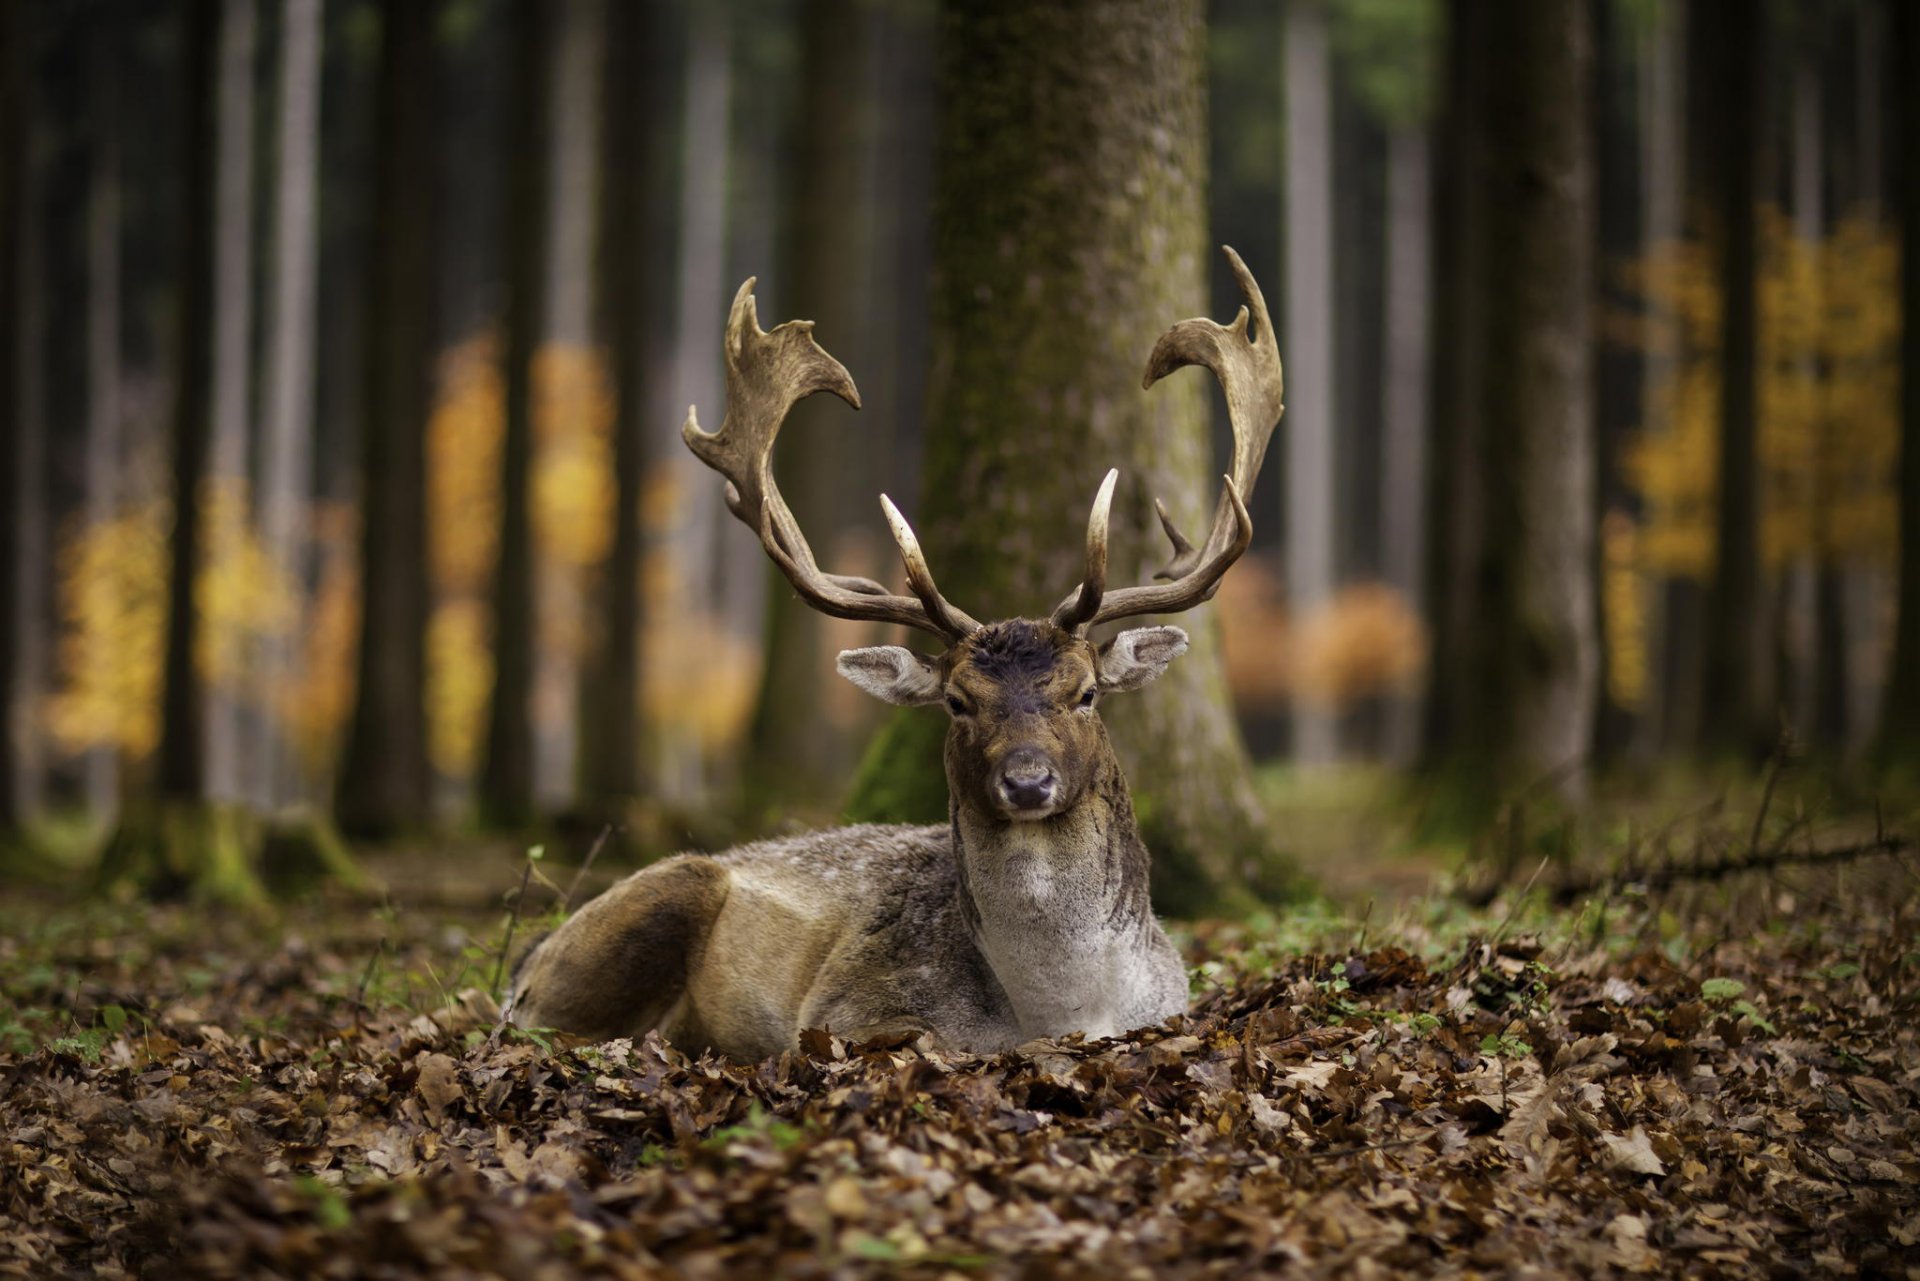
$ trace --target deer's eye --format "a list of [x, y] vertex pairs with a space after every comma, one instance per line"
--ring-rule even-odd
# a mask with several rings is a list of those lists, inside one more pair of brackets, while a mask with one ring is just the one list
[[964, 716], [968, 714], [969, 709], [963, 700], [955, 695], [949, 695], [946, 700], [947, 706], [951, 713], [956, 716]]
[[1097, 691], [1097, 687], [1088, 687], [1080, 696], [1077, 706], [1082, 709], [1090, 709], [1095, 703]]

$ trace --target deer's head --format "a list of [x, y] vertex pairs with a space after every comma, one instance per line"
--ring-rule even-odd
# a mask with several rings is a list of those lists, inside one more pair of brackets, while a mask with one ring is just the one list
[[1151, 626], [1122, 631], [1098, 646], [1087, 635], [1096, 626], [1125, 618], [1182, 612], [1208, 600], [1251, 542], [1252, 524], [1245, 503], [1283, 408], [1281, 366], [1264, 297], [1237, 253], [1225, 250], [1248, 303], [1228, 327], [1203, 318], [1180, 321], [1162, 335], [1148, 359], [1143, 388], [1186, 364], [1211, 368], [1225, 390], [1234, 437], [1233, 459], [1207, 540], [1196, 547], [1178, 531], [1162, 504], [1158, 513], [1174, 554], [1152, 583], [1107, 590], [1108, 525], [1117, 471], [1106, 473], [1089, 515], [1084, 579], [1046, 619], [1013, 619], [984, 626], [941, 596], [911, 526], [884, 494], [880, 501], [905, 564], [911, 597], [896, 595], [874, 580], [824, 573], [773, 480], [770, 460], [774, 439], [792, 404], [816, 391], [832, 391], [858, 409], [859, 396], [846, 369], [812, 339], [812, 321], [790, 321], [768, 332], [759, 328], [750, 277], [735, 295], [726, 337], [728, 411], [718, 432], [704, 432], [691, 409], [681, 434], [695, 454], [726, 478], [729, 510], [758, 533], [764, 548], [805, 601], [830, 616], [901, 624], [940, 637], [945, 649], [933, 657], [897, 645], [850, 650], [838, 656], [842, 675], [886, 702], [908, 706], [943, 704], [951, 720], [947, 750], [949, 784], [956, 799], [1014, 822], [1047, 818], [1077, 805], [1110, 750], [1097, 708], [1103, 696], [1144, 687], [1187, 649], [1187, 635], [1176, 626]]

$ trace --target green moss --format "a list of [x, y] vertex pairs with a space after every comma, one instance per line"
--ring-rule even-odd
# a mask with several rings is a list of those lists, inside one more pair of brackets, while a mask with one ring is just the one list
[[256, 823], [235, 808], [198, 802], [164, 801], [129, 808], [101, 854], [95, 882], [108, 891], [129, 888], [155, 899], [188, 898], [233, 906], [257, 907], [266, 903], [265, 889], [255, 873], [250, 855], [259, 835]]
[[844, 809], [849, 822], [932, 823], [944, 821], [948, 814], [948, 792], [943, 760], [946, 718], [927, 708], [901, 708], [892, 713], [873, 738], [862, 761]]

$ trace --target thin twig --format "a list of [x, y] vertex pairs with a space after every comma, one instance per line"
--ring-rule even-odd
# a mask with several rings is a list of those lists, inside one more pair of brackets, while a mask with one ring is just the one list
[[574, 896], [583, 880], [590, 870], [602, 849], [613, 834], [614, 828], [611, 824], [607, 824], [591, 846], [583, 862], [576, 872], [561, 902], [562, 912], [570, 911]]
[[[1682, 882], [1718, 880], [1750, 871], [1762, 871], [1791, 866], [1816, 866], [1881, 855], [1897, 855], [1920, 847], [1915, 841], [1895, 836], [1877, 840], [1821, 849], [1792, 849], [1777, 847], [1751, 857], [1731, 853], [1685, 865], [1667, 864], [1635, 879], [1649, 891], [1664, 890]], [[1611, 874], [1570, 878], [1551, 887], [1550, 893], [1555, 904], [1565, 905], [1587, 895], [1611, 888], [1619, 879]]]
[[355, 995], [356, 1019], [357, 1023], [366, 1012], [365, 995], [378, 962], [387, 945], [387, 938], [383, 935], [377, 942], [375, 948], [370, 955], [361, 977]]
[[533, 864], [530, 858], [525, 867], [521, 884], [513, 902], [491, 987], [497, 1001], [500, 997], [502, 981], [517, 921], [533, 868]]

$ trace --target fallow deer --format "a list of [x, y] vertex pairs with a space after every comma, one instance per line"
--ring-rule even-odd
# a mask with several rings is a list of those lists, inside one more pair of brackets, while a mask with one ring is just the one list
[[1048, 617], [981, 624], [941, 596], [913, 531], [890, 500], [881, 498], [913, 596], [896, 595], [874, 581], [824, 573], [775, 484], [769, 461], [776, 434], [793, 403], [824, 390], [860, 407], [849, 372], [813, 340], [810, 320], [760, 329], [750, 279], [736, 293], [726, 333], [727, 413], [717, 434], [703, 431], [691, 409], [682, 434], [692, 451], [727, 480], [726, 502], [809, 605], [833, 617], [900, 624], [937, 636], [946, 648], [936, 657], [889, 645], [841, 652], [837, 670], [860, 688], [893, 705], [943, 705], [951, 719], [944, 747], [950, 818], [946, 826], [853, 826], [662, 860], [618, 882], [537, 944], [518, 967], [508, 1008], [512, 1021], [606, 1039], [659, 1029], [674, 1044], [749, 1060], [794, 1047], [802, 1029], [823, 1027], [853, 1039], [930, 1034], [937, 1044], [984, 1053], [1077, 1032], [1096, 1039], [1158, 1022], [1186, 1008], [1185, 967], [1149, 907], [1148, 861], [1124, 779], [1097, 709], [1101, 697], [1144, 687], [1188, 648], [1186, 633], [1164, 624], [1123, 631], [1096, 646], [1088, 630], [1119, 619], [1184, 611], [1208, 600], [1252, 539], [1247, 498], [1282, 410], [1282, 370], [1265, 300], [1242, 260], [1225, 250], [1247, 302], [1232, 325], [1185, 319], [1161, 336], [1148, 359], [1143, 388], [1186, 364], [1210, 367], [1226, 390], [1234, 457], [1208, 538], [1196, 547], [1157, 509], [1175, 553], [1156, 583], [1107, 590], [1108, 524], [1117, 471], [1107, 472], [1089, 515], [1084, 580]]

